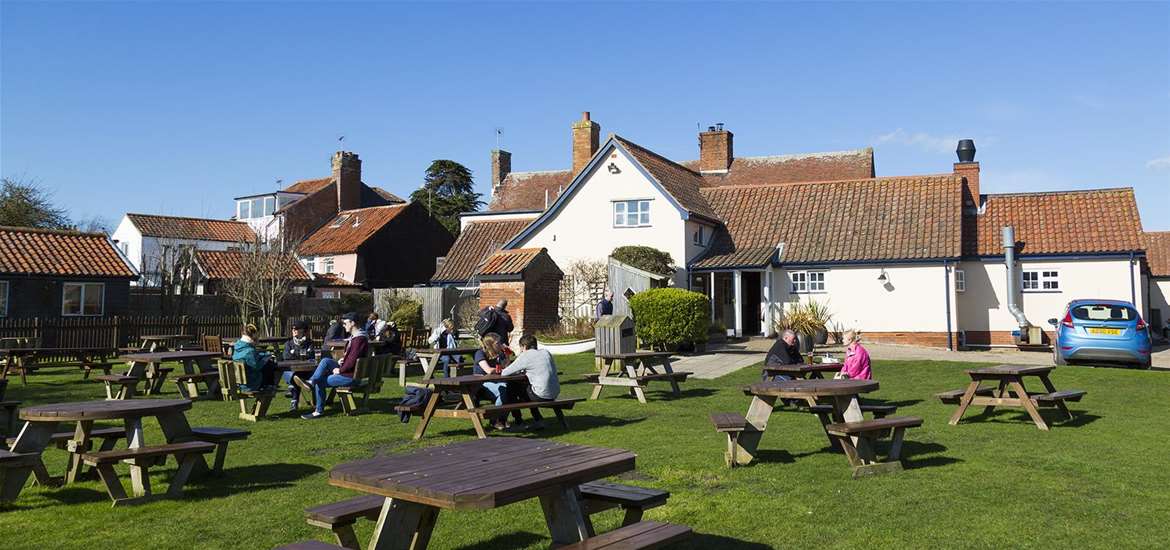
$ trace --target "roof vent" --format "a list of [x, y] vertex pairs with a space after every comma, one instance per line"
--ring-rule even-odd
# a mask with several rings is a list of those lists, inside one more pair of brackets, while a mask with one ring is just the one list
[[974, 160], [976, 149], [973, 139], [963, 139], [958, 142], [958, 145], [956, 151], [959, 161], [963, 163], [967, 163], [974, 162]]

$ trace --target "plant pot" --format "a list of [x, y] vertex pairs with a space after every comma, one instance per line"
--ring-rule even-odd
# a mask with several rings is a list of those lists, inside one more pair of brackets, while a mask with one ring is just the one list
[[814, 348], [814, 336], [803, 333], [797, 333], [798, 343], [800, 351], [803, 354], [811, 353]]
[[814, 333], [815, 343], [817, 345], [825, 345], [828, 340], [828, 334], [827, 330], [823, 329], [819, 329]]
[[539, 344], [540, 348], [547, 350], [551, 355], [562, 355], [579, 353], [593, 351], [596, 346], [595, 338], [572, 342], [548, 343], [543, 342]]

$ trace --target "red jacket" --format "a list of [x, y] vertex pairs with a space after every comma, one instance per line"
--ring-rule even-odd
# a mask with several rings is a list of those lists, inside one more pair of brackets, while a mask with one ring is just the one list
[[353, 377], [356, 369], [356, 363], [358, 359], [368, 355], [368, 338], [365, 333], [359, 333], [348, 340], [340, 366], [339, 374], [343, 376]]

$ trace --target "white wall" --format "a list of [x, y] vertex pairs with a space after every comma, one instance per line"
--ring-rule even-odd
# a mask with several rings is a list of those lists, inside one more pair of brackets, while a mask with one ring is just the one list
[[1154, 309], [1159, 309], [1161, 313], [1163, 325], [1170, 321], [1170, 278], [1149, 278], [1149, 308]]
[[[958, 330], [952, 277], [950, 288], [946, 284], [946, 272], [942, 262], [938, 264], [924, 264], [841, 266], [812, 270], [825, 272], [825, 292], [792, 294], [788, 271], [805, 270], [798, 267], [776, 268], [773, 274], [776, 308], [773, 315], [779, 315], [779, 308], [796, 301], [804, 303], [811, 299], [828, 304], [834, 323], [839, 323], [845, 328], [873, 332], [947, 332], [946, 302], [950, 294], [952, 330]], [[888, 276], [885, 284], [877, 280], [883, 268]]]
[[[687, 235], [683, 215], [635, 166], [632, 160], [615, 148], [610, 158], [606, 158], [570, 196], [566, 204], [529, 237], [519, 244], [518, 248], [545, 247], [561, 269], [566, 270], [573, 261], [582, 259], [605, 261], [614, 248], [625, 245], [644, 245], [668, 252], [681, 269], [676, 273], [675, 285], [685, 288], [685, 260], [687, 256]], [[650, 199], [651, 226], [636, 228], [613, 227], [613, 200]], [[611, 163], [616, 164], [621, 173], [614, 174], [605, 168]]]
[[357, 254], [339, 254], [328, 256], [307, 256], [301, 257], [302, 263], [306, 261], [314, 261], [314, 268], [310, 273], [319, 274], [325, 274], [323, 259], [327, 257], [332, 257], [334, 263], [332, 273], [353, 283], [357, 269], [358, 258]]
[[[1025, 261], [1020, 261], [1020, 270], [1058, 270], [1061, 290], [1053, 292], [1021, 292], [1020, 304], [1028, 320], [1034, 325], [1048, 329], [1047, 319], [1061, 317], [1067, 303], [1075, 299], [1110, 299], [1132, 301], [1130, 263], [1128, 259]], [[1018, 323], [1007, 310], [1006, 289], [1006, 267], [1002, 260], [964, 261], [959, 265], [966, 275], [966, 291], [958, 294], [960, 329], [974, 331], [1010, 331], [1018, 329]], [[1135, 265], [1133, 290], [1137, 290], [1138, 310], [1146, 312], [1136, 285], [1140, 284], [1140, 271]]]
[[[138, 229], [125, 214], [111, 236], [112, 240], [116, 241], [115, 246], [122, 247], [122, 243], [126, 244], [124, 253], [129, 261], [137, 270], [141, 271], [142, 267], [142, 237]], [[141, 284], [141, 280], [131, 283], [134, 284]]]
[[[683, 265], [688, 264], [698, 256], [706, 251], [710, 245], [714, 230], [714, 226], [692, 220], [688, 220], [685, 225], [685, 233], [684, 237], [686, 254], [685, 258], [674, 257], [675, 261], [686, 260]], [[694, 234], [701, 226], [703, 233], [702, 245], [695, 244], [693, 238]]]

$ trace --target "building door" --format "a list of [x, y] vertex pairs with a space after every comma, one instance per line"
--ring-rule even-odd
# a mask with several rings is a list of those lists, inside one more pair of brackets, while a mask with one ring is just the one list
[[728, 329], [736, 329], [734, 311], [735, 301], [733, 272], [716, 272], [712, 274], [714, 285], [714, 322]]
[[745, 336], [755, 336], [761, 334], [761, 310], [760, 305], [762, 296], [761, 291], [761, 273], [744, 271], [742, 275], [741, 285], [742, 297], [740, 301], [741, 315], [743, 325], [741, 334]]

